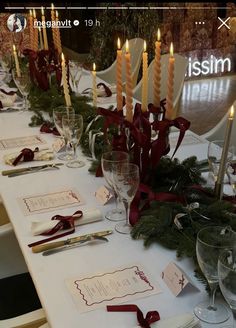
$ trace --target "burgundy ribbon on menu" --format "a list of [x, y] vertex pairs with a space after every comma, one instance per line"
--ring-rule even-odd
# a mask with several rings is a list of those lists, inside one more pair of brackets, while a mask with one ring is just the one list
[[129, 305], [113, 305], [107, 306], [107, 311], [110, 312], [136, 312], [137, 316], [138, 324], [139, 322], [140, 327], [145, 328], [151, 328], [150, 324], [152, 323], [160, 320], [160, 316], [158, 312], [156, 311], [150, 311], [147, 313], [145, 319], [142, 312], [137, 305], [131, 304], [127, 304]]

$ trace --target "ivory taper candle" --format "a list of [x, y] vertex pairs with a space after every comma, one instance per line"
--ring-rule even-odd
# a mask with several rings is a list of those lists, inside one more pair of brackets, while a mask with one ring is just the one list
[[157, 40], [155, 43], [155, 53], [154, 66], [153, 89], [153, 103], [155, 107], [159, 107], [160, 105], [160, 95], [161, 75], [161, 40], [160, 42], [161, 36], [160, 30], [158, 27], [157, 36]]
[[131, 72], [131, 58], [129, 50], [129, 43], [127, 39], [126, 42], [126, 51], [125, 55], [126, 71], [126, 85], [125, 90], [126, 88], [126, 120], [130, 122], [134, 121], [133, 120], [133, 86]]
[[123, 102], [122, 87], [122, 52], [121, 47], [120, 40], [118, 37], [117, 44], [117, 52], [116, 71], [116, 87], [117, 97], [116, 95], [117, 103], [117, 109], [118, 111], [122, 110], [123, 106]]
[[58, 28], [58, 11], [56, 11], [56, 20], [55, 35], [55, 48], [57, 49], [59, 56], [62, 52], [61, 40], [60, 33], [60, 28]]
[[97, 64], [93, 63], [93, 68], [92, 72], [93, 80], [93, 106], [96, 107], [97, 105], [97, 90], [96, 75], [96, 65]]
[[29, 29], [30, 45], [30, 49], [34, 49], [34, 33], [33, 18], [32, 10], [30, 10], [29, 13]]
[[70, 98], [68, 82], [67, 77], [67, 72], [66, 67], [64, 54], [62, 52], [61, 56], [61, 60], [62, 74], [62, 82], [63, 86], [64, 94], [66, 105], [68, 107], [72, 106], [71, 105], [71, 98]]
[[42, 16], [42, 23], [43, 35], [43, 39], [44, 49], [47, 50], [48, 50], [48, 44], [47, 33], [47, 29], [45, 24], [45, 20], [44, 9], [42, 6], [41, 10]]
[[141, 108], [143, 112], [147, 111], [148, 101], [148, 54], [146, 50], [147, 46], [146, 45], [146, 41], [144, 41], [143, 58], [143, 67], [142, 84], [142, 99]]
[[[54, 27], [55, 22], [54, 24], [55, 20], [55, 14], [54, 5], [52, 2], [51, 7], [51, 20]], [[52, 27], [51, 30], [52, 28], [52, 34], [54, 47], [56, 50], [56, 28]]]
[[39, 38], [40, 50], [43, 50], [44, 48], [43, 40], [42, 35], [41, 27], [38, 27]]
[[21, 77], [21, 73], [19, 63], [18, 57], [15, 45], [13, 43], [13, 54], [15, 63], [16, 73], [17, 77]]
[[225, 134], [224, 143], [221, 158], [218, 175], [217, 174], [217, 179], [215, 187], [215, 192], [216, 196], [220, 199], [222, 198], [223, 188], [224, 178], [226, 170], [228, 154], [231, 136], [231, 133], [234, 120], [234, 107], [232, 104], [230, 111], [230, 112], [227, 123]]
[[33, 49], [34, 51], [38, 51], [38, 34], [37, 21], [36, 12], [34, 8], [33, 10], [34, 26], [34, 44]]
[[170, 54], [168, 68], [168, 73], [167, 92], [167, 105], [165, 118], [170, 119], [174, 118], [173, 117], [173, 103], [174, 85], [174, 72], [175, 60], [173, 52], [173, 44], [171, 41], [170, 50]]

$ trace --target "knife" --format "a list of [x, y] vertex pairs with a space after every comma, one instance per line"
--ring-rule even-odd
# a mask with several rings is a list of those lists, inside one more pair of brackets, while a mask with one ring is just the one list
[[41, 252], [58, 247], [66, 245], [70, 245], [78, 242], [81, 241], [87, 240], [88, 237], [95, 236], [102, 237], [113, 233], [113, 231], [111, 230], [107, 230], [105, 231], [101, 231], [84, 235], [79, 236], [55, 242], [47, 243], [39, 245], [33, 246], [32, 248], [32, 252], [37, 253]]
[[21, 173], [31, 171], [38, 170], [49, 167], [54, 166], [60, 166], [65, 164], [63, 163], [50, 163], [52, 164], [47, 164], [41, 165], [30, 167], [16, 169], [6, 170], [2, 171], [2, 175], [5, 176], [17, 173]]
[[78, 242], [71, 244], [61, 246], [53, 248], [54, 249], [47, 250], [42, 253], [43, 256], [47, 256], [50, 255], [66, 250], [70, 249], [75, 248], [86, 243], [91, 243], [95, 241], [103, 241], [108, 242], [108, 239], [104, 237], [100, 236], [88, 236], [86, 239], [78, 241]]

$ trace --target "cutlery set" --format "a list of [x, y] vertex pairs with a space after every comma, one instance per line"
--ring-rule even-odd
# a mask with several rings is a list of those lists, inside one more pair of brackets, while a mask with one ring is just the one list
[[3, 176], [14, 177], [27, 174], [40, 172], [50, 170], [58, 170], [60, 165], [61, 166], [65, 164], [62, 163], [50, 163], [52, 164], [47, 164], [36, 166], [24, 168], [14, 169], [2, 171], [2, 174]]
[[45, 256], [49, 255], [69, 249], [74, 248], [81, 245], [89, 243], [96, 244], [96, 242], [105, 241], [103, 242], [108, 242], [108, 239], [104, 237], [111, 234], [112, 234], [113, 230], [104, 230], [106, 231], [101, 231], [88, 234], [75, 237], [64, 240], [53, 242], [37, 245], [32, 247], [32, 252], [36, 253], [43, 252], [42, 254]]

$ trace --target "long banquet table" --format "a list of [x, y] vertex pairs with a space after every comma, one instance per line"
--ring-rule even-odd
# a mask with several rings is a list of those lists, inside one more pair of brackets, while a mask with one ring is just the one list
[[[46, 221], [56, 214], [68, 215], [73, 213], [75, 208], [71, 208], [34, 215], [25, 216], [19, 206], [17, 199], [22, 196], [51, 192], [69, 186], [77, 189], [83, 197], [86, 203], [81, 206], [82, 210], [94, 208], [99, 208], [103, 213], [114, 207], [114, 201], [104, 206], [100, 205], [93, 194], [99, 187], [105, 183], [103, 178], [97, 178], [87, 172], [91, 162], [84, 158], [86, 164], [83, 168], [73, 169], [63, 166], [58, 170], [31, 174], [10, 178], [0, 175], [0, 193], [12, 223], [17, 238], [49, 323], [52, 328], [105, 327], [133, 327], [137, 324], [135, 315], [131, 313], [108, 313], [105, 307], [97, 310], [81, 314], [73, 300], [65, 284], [65, 280], [74, 277], [93, 273], [102, 272], [125, 265], [139, 263], [144, 265], [160, 286], [162, 293], [133, 301], [145, 313], [150, 310], [158, 310], [162, 319], [168, 317], [188, 312], [192, 313], [194, 307], [201, 299], [208, 299], [203, 285], [195, 279], [193, 269], [193, 264], [191, 259], [176, 260], [175, 252], [163, 248], [156, 244], [145, 250], [142, 240], [132, 240], [129, 235], [124, 235], [114, 232], [109, 238], [109, 243], [100, 244], [92, 247], [86, 246], [76, 248], [49, 256], [44, 256], [40, 253], [34, 254], [27, 245], [43, 237], [32, 237], [30, 230], [31, 222], [36, 219]], [[32, 113], [26, 112], [19, 112], [9, 113], [0, 113], [0, 138], [15, 137], [38, 134], [40, 129], [27, 127]], [[175, 261], [192, 279], [199, 290], [190, 287], [176, 298], [161, 279], [161, 273], [170, 261]], [[207, 150], [207, 142], [199, 138], [197, 143], [186, 145], [182, 145], [175, 156], [182, 159], [192, 155], [197, 155], [199, 160], [206, 158]], [[114, 229], [115, 223], [105, 219], [101, 221], [77, 227], [75, 233], [69, 237], [93, 232], [101, 230]], [[55, 136], [47, 134], [40, 134], [50, 147], [55, 140]], [[0, 152], [1, 163], [0, 167], [1, 171], [10, 168], [2, 162], [2, 156], [12, 151], [8, 149]], [[188, 132], [188, 136], [198, 137], [192, 133]], [[25, 162], [21, 167], [28, 166]]]

